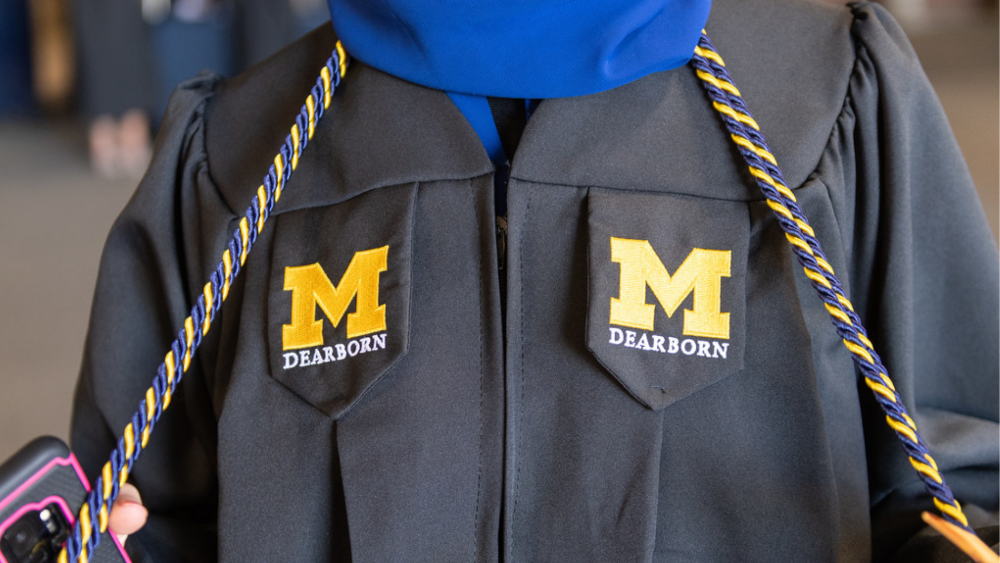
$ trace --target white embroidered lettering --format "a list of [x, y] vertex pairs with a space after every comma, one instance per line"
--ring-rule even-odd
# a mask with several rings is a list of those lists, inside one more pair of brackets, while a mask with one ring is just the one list
[[614, 327], [610, 327], [610, 336], [609, 343], [613, 345], [621, 345], [624, 341], [624, 334], [622, 330]]
[[[622, 346], [638, 350], [662, 353], [671, 355], [681, 353], [687, 356], [697, 356], [711, 359], [716, 358], [726, 359], [729, 343], [697, 339], [680, 339], [676, 337], [666, 337], [641, 331], [624, 330], [610, 326], [609, 337], [609, 345]], [[373, 342], [377, 343], [380, 336], [384, 339], [384, 334], [373, 337]], [[366, 351], [362, 342], [361, 347], [362, 353]]]
[[713, 342], [713, 357], [722, 357], [723, 359], [727, 358], [727, 355], [729, 343], [728, 342], [722, 343], [717, 342]]
[[640, 337], [639, 341], [637, 342], [636, 347], [643, 350], [652, 350], [652, 348], [649, 344], [646, 333], [642, 333]]
[[698, 341], [698, 356], [707, 357], [711, 357], [710, 352], [710, 343], [707, 341]]
[[653, 350], [658, 351], [662, 353], [667, 353], [663, 345], [665, 341], [664, 337], [657, 335], [653, 335], [652, 340], [653, 338]]
[[343, 343], [284, 353], [284, 360], [283, 369], [290, 369], [298, 367], [313, 366], [344, 360], [346, 358], [386, 349], [387, 333], [382, 333], [373, 336], [354, 339]]
[[635, 341], [636, 333], [633, 331], [627, 330], [625, 331], [626, 335], [625, 345], [626, 347], [635, 348]]

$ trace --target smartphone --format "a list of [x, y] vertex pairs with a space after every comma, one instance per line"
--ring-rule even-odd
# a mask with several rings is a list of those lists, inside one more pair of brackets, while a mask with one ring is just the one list
[[[62, 545], [71, 532], [77, 514], [91, 488], [77, 460], [65, 443], [55, 437], [40, 437], [26, 445], [0, 466], [0, 563], [56, 563]], [[93, 563], [131, 563], [122, 546], [113, 533], [104, 532], [99, 545], [88, 560]]]

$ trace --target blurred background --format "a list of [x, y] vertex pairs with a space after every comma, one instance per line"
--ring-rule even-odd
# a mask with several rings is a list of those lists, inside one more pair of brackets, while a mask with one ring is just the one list
[[[101, 248], [110, 225], [131, 194], [148, 161], [158, 121], [173, 85], [207, 67], [229, 77], [263, 58], [328, 19], [325, 0], [0, 0], [0, 411], [0, 461], [41, 433], [67, 438], [71, 398], [82, 349]], [[943, 104], [971, 170], [996, 238], [998, 230], [998, 169], [1000, 117], [998, 94], [998, 16], [996, 0], [896, 0], [884, 2], [906, 29]]]

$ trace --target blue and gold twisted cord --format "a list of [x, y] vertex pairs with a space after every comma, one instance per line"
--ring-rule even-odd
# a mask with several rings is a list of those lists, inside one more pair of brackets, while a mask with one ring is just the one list
[[787, 186], [775, 159], [731, 78], [721, 57], [703, 32], [691, 63], [748, 167], [751, 174], [760, 187], [812, 285], [817, 291], [837, 331], [886, 415], [886, 421], [900, 439], [912, 465], [924, 483], [935, 504], [946, 520], [970, 532], [968, 522], [917, 430], [858, 317], [834, 273], [792, 192]]
[[330, 104], [333, 93], [347, 69], [348, 57], [339, 41], [332, 55], [327, 61], [272, 164], [216, 268], [184, 323], [132, 419], [127, 426], [82, 507], [72, 531], [58, 558], [59, 563], [86, 563], [100, 541], [101, 536], [108, 528], [109, 512], [141, 451], [147, 444], [156, 422], [169, 405], [178, 385], [191, 363], [193, 355], [207, 333], [240, 270], [287, 182], [298, 165], [300, 155], [313, 135], [317, 124]]

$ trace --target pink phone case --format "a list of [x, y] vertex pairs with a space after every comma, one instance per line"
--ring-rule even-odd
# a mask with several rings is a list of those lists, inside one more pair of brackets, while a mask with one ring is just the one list
[[[4, 542], [0, 554], [0, 563], [17, 563], [17, 559], [9, 561], [8, 556], [14, 557], [42, 538], [33, 534], [32, 526], [37, 528], [49, 521], [72, 525], [90, 489], [89, 482], [75, 457], [61, 440], [51, 437], [40, 437], [29, 443], [0, 466], [0, 541]], [[89, 559], [92, 563], [131, 563], [123, 547], [113, 534], [105, 532], [99, 545]], [[39, 515], [56, 508], [61, 518], [43, 518]], [[44, 558], [31, 561], [49, 561]]]

